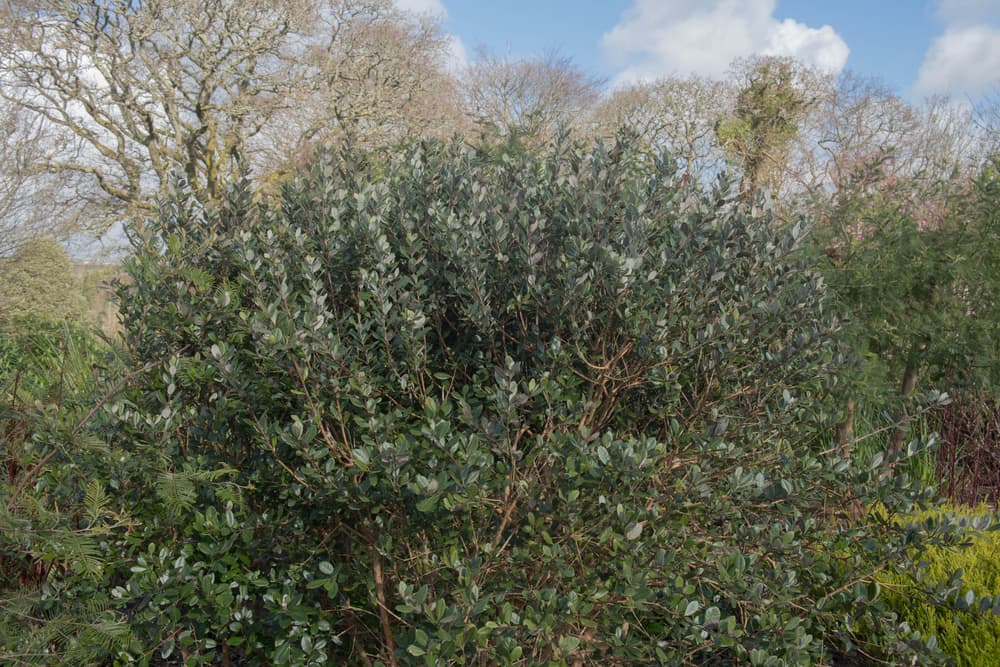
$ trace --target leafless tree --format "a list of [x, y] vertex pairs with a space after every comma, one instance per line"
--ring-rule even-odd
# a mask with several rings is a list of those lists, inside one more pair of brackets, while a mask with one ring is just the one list
[[870, 178], [873, 170], [883, 171], [899, 161], [903, 140], [915, 131], [917, 120], [913, 108], [877, 80], [846, 73], [837, 80], [824, 81], [821, 88], [812, 90], [813, 101], [803, 119], [801, 130], [794, 139], [785, 186], [794, 189], [819, 190], [828, 194]]
[[932, 98], [917, 106], [906, 102], [877, 80], [846, 73], [834, 81], [829, 81], [814, 90], [814, 101], [803, 118], [800, 131], [794, 141], [784, 182], [786, 191], [807, 191], [822, 197], [848, 191], [858, 194], [905, 182], [917, 199], [926, 198], [948, 181], [969, 175], [977, 169], [984, 154], [984, 134], [977, 129], [970, 109], [943, 98]]
[[409, 136], [445, 136], [460, 130], [463, 118], [455, 79], [449, 74], [446, 61], [447, 43], [434, 17], [403, 14], [390, 3], [382, 1], [345, 2], [338, 0], [336, 13], [320, 12], [319, 20], [325, 24], [321, 31], [326, 41], [303, 50], [296, 58], [305, 69], [286, 95], [286, 103], [252, 142], [268, 166], [287, 164], [307, 155], [312, 146], [337, 139], [369, 144], [383, 144]]
[[596, 132], [607, 137], [622, 127], [630, 129], [652, 147], [668, 151], [677, 159], [684, 178], [688, 179], [714, 173], [721, 167], [724, 156], [716, 141], [715, 127], [721, 117], [731, 113], [735, 95], [733, 87], [726, 82], [698, 76], [692, 76], [685, 78], [667, 78], [618, 90], [602, 103], [593, 116]]
[[203, 197], [213, 199], [234, 176], [273, 166], [317, 138], [337, 132], [360, 134], [406, 130], [415, 116], [417, 129], [433, 123], [432, 113], [410, 113], [429, 95], [428, 75], [443, 56], [445, 43], [433, 21], [401, 13], [387, 0], [145, 0], [8, 0], [5, 7], [10, 19], [0, 31], [0, 96], [64, 136], [67, 149], [47, 157], [42, 166], [50, 174], [87, 178], [103, 197], [105, 221], [147, 209], [155, 196], [169, 186], [171, 172], [182, 174]]
[[997, 87], [977, 101], [974, 107], [976, 123], [982, 132], [987, 150], [995, 157], [1000, 155], [1000, 87]]
[[481, 128], [493, 130], [501, 134], [519, 131], [531, 136], [546, 137], [561, 129], [570, 127], [587, 112], [598, 99], [602, 81], [588, 75], [569, 59], [555, 54], [550, 54], [538, 59], [510, 60], [483, 52], [477, 61], [469, 66], [461, 77], [461, 89], [468, 114]]
[[25, 240], [41, 235], [64, 239], [72, 232], [86, 228], [87, 184], [73, 178], [62, 178], [57, 175], [47, 173], [39, 167], [54, 153], [65, 152], [66, 146], [60, 144], [60, 138], [49, 131], [42, 120], [26, 114], [16, 105], [0, 99], [0, 257], [11, 256]]
[[918, 122], [916, 130], [906, 144], [905, 163], [909, 174], [927, 180], [944, 180], [957, 176], [964, 177], [978, 170], [987, 149], [986, 140], [977, 125], [973, 108], [965, 103], [959, 103], [947, 97], [934, 97], [923, 101], [916, 109]]

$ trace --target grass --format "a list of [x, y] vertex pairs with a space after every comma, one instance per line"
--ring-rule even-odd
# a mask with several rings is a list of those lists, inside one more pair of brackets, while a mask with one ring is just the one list
[[[889, 446], [889, 442], [896, 425], [896, 418], [885, 408], [873, 407], [869, 404], [860, 404], [855, 414], [855, 438], [852, 451], [855, 460], [864, 467], [870, 464], [877, 455], [887, 453]], [[933, 448], [925, 448], [904, 461], [900, 470], [926, 485], [938, 486], [937, 464], [938, 454]], [[915, 418], [909, 425], [909, 432], [905, 442], [915, 439], [926, 441], [936, 435], [930, 413], [923, 413]]]

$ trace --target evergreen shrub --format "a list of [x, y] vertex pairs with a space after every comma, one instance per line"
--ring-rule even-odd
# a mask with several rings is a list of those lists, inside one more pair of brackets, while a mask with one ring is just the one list
[[208, 664], [527, 664], [818, 665], [869, 654], [896, 663], [940, 658], [898, 619], [879, 594], [877, 574], [909, 567], [908, 548], [929, 536], [878, 518], [852, 520], [852, 509], [879, 502], [895, 511], [923, 497], [903, 474], [889, 475], [880, 458], [862, 470], [821, 446], [832, 419], [828, 399], [842, 362], [823, 280], [794, 259], [801, 228], [778, 231], [767, 211], [738, 204], [726, 183], [706, 193], [678, 183], [672, 161], [642, 152], [629, 141], [589, 148], [558, 141], [543, 152], [525, 150], [515, 140], [475, 149], [458, 143], [416, 143], [384, 159], [357, 152], [322, 155], [272, 201], [257, 200], [249, 184], [236, 185], [218, 207], [206, 208], [185, 188], [162, 205], [159, 218], [132, 232], [135, 250], [118, 291], [125, 341], [137, 369], [125, 395], [106, 406], [127, 451], [107, 482], [137, 523], [120, 541], [123, 557], [111, 591], [134, 636], [130, 659]]

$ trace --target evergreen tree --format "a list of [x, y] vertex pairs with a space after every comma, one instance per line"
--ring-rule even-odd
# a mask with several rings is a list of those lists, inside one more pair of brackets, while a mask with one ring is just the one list
[[15, 254], [0, 263], [0, 319], [6, 320], [30, 317], [54, 320], [80, 318], [85, 308], [83, 295], [70, 258], [64, 247], [51, 237], [38, 237], [24, 242]]

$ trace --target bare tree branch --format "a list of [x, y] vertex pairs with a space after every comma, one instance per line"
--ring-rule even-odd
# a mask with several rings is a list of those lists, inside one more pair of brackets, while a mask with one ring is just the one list
[[83, 177], [106, 196], [105, 223], [147, 209], [151, 201], [169, 187], [172, 173], [181, 174], [207, 201], [218, 197], [227, 182], [245, 173], [263, 174], [293, 157], [312, 142], [341, 132], [368, 140], [446, 125], [447, 77], [442, 74], [446, 43], [436, 22], [398, 12], [389, 0], [145, 0], [7, 0], [3, 11], [10, 19], [0, 30], [0, 97], [30, 118], [74, 141], [65, 143], [78, 150], [49, 154], [41, 164], [45, 173]]

